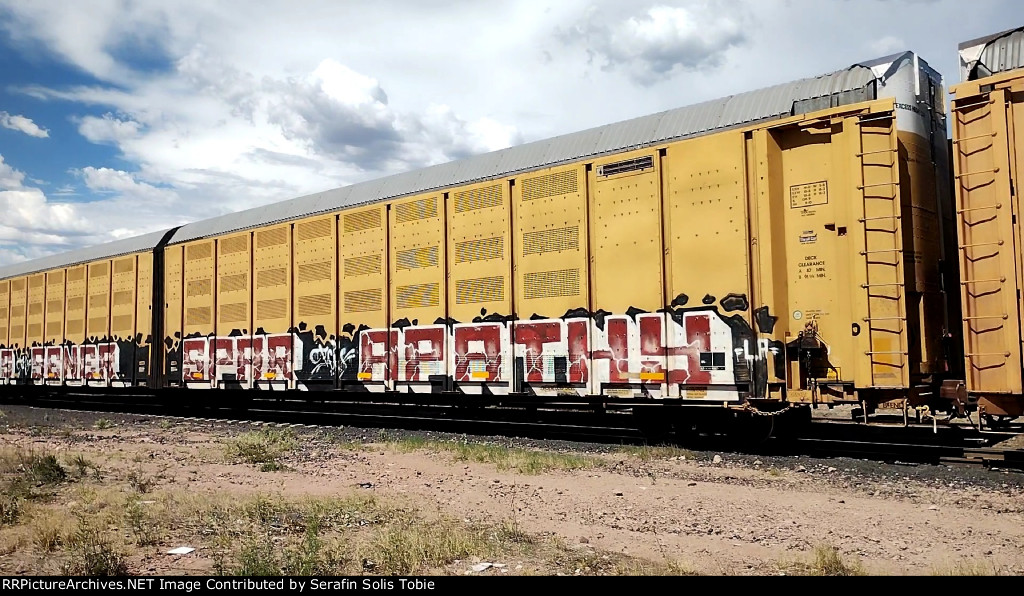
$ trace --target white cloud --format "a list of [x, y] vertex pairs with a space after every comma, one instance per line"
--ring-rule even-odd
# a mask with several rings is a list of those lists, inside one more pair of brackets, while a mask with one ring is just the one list
[[106, 113], [102, 117], [86, 116], [80, 119], [78, 125], [78, 131], [85, 138], [95, 143], [108, 142], [119, 143], [137, 137], [140, 132], [140, 124], [130, 119], [119, 119], [110, 113]]
[[0, 126], [10, 129], [19, 131], [30, 136], [40, 138], [46, 138], [50, 136], [48, 130], [39, 127], [33, 120], [21, 115], [12, 115], [4, 111], [0, 111]]
[[714, 69], [722, 64], [729, 50], [746, 42], [747, 36], [743, 26], [743, 4], [712, 1], [678, 6], [657, 5], [647, 8], [642, 14], [632, 15], [618, 21], [610, 21], [602, 11], [590, 9], [584, 23], [562, 35], [569, 44], [583, 41], [589, 54], [602, 57], [605, 61], [604, 68], [608, 70], [621, 70], [638, 83], [648, 85], [664, 80], [676, 72]]

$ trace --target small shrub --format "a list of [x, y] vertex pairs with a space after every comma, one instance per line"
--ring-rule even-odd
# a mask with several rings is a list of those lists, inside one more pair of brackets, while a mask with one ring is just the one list
[[157, 536], [155, 525], [149, 518], [143, 504], [139, 501], [130, 497], [125, 505], [125, 519], [126, 523], [131, 530], [139, 546], [149, 546], [157, 543]]
[[9, 495], [0, 496], [0, 526], [11, 526], [15, 525], [20, 521], [23, 510], [22, 505], [22, 499]]
[[61, 527], [57, 523], [50, 521], [46, 521], [36, 526], [33, 533], [33, 542], [38, 549], [45, 553], [55, 552], [64, 542], [63, 533]]
[[255, 577], [278, 576], [283, 575], [282, 565], [277, 557], [273, 543], [268, 535], [261, 535], [257, 537], [252, 537], [243, 542], [239, 556], [239, 566], [233, 570], [232, 575]]
[[25, 467], [27, 474], [36, 482], [42, 484], [58, 484], [67, 480], [68, 476], [67, 472], [54, 455], [34, 455], [29, 458]]
[[[226, 453], [229, 458], [236, 459], [254, 465], [279, 464], [280, 457], [295, 448], [296, 444], [295, 433], [289, 429], [262, 429], [264, 430], [243, 433], [228, 442], [226, 446]], [[267, 472], [282, 468], [275, 468], [271, 465]]]
[[69, 540], [69, 556], [62, 569], [64, 575], [99, 577], [123, 576], [128, 574], [128, 567], [124, 556], [95, 528], [88, 525], [84, 521], [80, 521], [79, 527]]
[[836, 547], [826, 545], [822, 545], [815, 548], [815, 559], [811, 566], [811, 570], [817, 575], [828, 576], [852, 576], [863, 575], [863, 570], [860, 564], [856, 562], [852, 563], [845, 561]]
[[139, 494], [144, 494], [150, 492], [156, 483], [156, 478], [147, 475], [138, 469], [133, 469], [128, 474], [126, 478], [130, 487]]
[[68, 459], [68, 465], [73, 468], [78, 477], [83, 477], [87, 475], [89, 468], [95, 469], [98, 473], [98, 468], [94, 463], [87, 459], [82, 454], [78, 454]]
[[92, 427], [98, 430], [103, 430], [112, 428], [115, 426], [115, 422], [105, 418], [101, 418], [96, 420]]

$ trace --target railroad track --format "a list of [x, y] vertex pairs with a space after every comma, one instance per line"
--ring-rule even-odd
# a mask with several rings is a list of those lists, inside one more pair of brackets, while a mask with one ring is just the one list
[[[293, 427], [326, 428], [342, 426], [429, 431], [480, 436], [509, 437], [603, 444], [644, 445], [649, 439], [639, 430], [629, 426], [630, 416], [623, 414], [588, 415], [577, 412], [543, 412], [547, 420], [529, 419], [519, 410], [487, 409], [485, 418], [472, 415], [473, 411], [450, 407], [395, 406], [338, 402], [326, 404], [289, 401], [257, 401], [244, 410], [220, 409], [191, 410], [152, 403], [126, 403], [97, 400], [95, 395], [68, 395], [20, 405], [101, 414], [129, 414], [222, 424], [280, 425]], [[949, 428], [937, 434], [929, 428], [905, 428], [893, 426], [871, 426], [817, 419], [802, 436], [783, 440], [770, 440], [755, 446], [739, 447], [723, 435], [693, 437], [681, 445], [701, 451], [780, 456], [843, 457], [900, 464], [971, 465], [991, 468], [1024, 470], [1024, 449], [1002, 449], [991, 445], [1014, 435], [1010, 433], [972, 433], [961, 428]]]

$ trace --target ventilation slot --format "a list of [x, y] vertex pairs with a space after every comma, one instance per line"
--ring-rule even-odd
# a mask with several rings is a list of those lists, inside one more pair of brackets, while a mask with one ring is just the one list
[[261, 300], [256, 303], [256, 314], [258, 319], [282, 319], [286, 317], [287, 313], [287, 301], [284, 299], [274, 299], [270, 300]]
[[[47, 275], [47, 285], [51, 286], [63, 285], [64, 277], [63, 272], [59, 272], [57, 273], [52, 273]], [[0, 290], [0, 295], [7, 292]]]
[[456, 263], [460, 263], [496, 259], [502, 258], [504, 246], [503, 237], [493, 237], [491, 238], [462, 242], [456, 244]]
[[210, 307], [193, 307], [187, 309], [185, 324], [189, 326], [208, 325], [212, 322]]
[[7, 295], [9, 292], [9, 282], [4, 281], [6, 282], [0, 282], [0, 295]]
[[222, 324], [247, 323], [247, 304], [243, 302], [241, 303], [233, 303], [221, 305], [219, 322]]
[[496, 207], [502, 205], [502, 198], [501, 183], [496, 185], [465, 191], [458, 192], [454, 193], [455, 209], [456, 213], [461, 213], [481, 209]]
[[[61, 321], [54, 321], [52, 322], [48, 322], [46, 326], [47, 332], [47, 336], [53, 337], [54, 336], [60, 337], [62, 335], [63, 327]], [[0, 333], [0, 337], [5, 334]]]
[[208, 279], [196, 280], [188, 281], [186, 285], [186, 295], [189, 297], [193, 297], [210, 295], [212, 292], [212, 280]]
[[0, 309], [0, 320], [7, 320], [8, 318], [8, 312], [7, 308], [2, 308], [4, 309]]
[[11, 326], [11, 334], [10, 338], [12, 343], [16, 342], [20, 342], [22, 337], [24, 336], [24, 327], [21, 325]]
[[112, 318], [112, 332], [123, 334], [124, 336], [131, 335], [133, 331], [133, 319], [132, 315], [119, 315]]
[[29, 303], [28, 312], [29, 316], [38, 315], [43, 314], [43, 304], [40, 302]]
[[42, 323], [33, 323], [28, 326], [28, 332], [29, 338], [34, 338], [41, 337], [42, 335], [43, 326]]
[[80, 311], [84, 309], [85, 304], [84, 297], [74, 297], [68, 299], [67, 308], [68, 311]]
[[462, 304], [479, 303], [496, 301], [500, 301], [504, 299], [504, 278], [500, 276], [495, 277], [491, 277], [461, 280], [456, 280], [456, 304]]
[[297, 265], [297, 277], [298, 283], [307, 283], [325, 280], [330, 280], [332, 276], [333, 264], [330, 260], [310, 263], [302, 263]]
[[368, 255], [356, 257], [348, 258], [344, 260], [344, 276], [347, 278], [366, 275], [380, 274], [381, 270], [381, 259], [380, 255]]
[[128, 258], [121, 259], [114, 261], [114, 273], [119, 274], [133, 272], [135, 269], [135, 259], [130, 257]]
[[577, 172], [574, 170], [554, 173], [543, 176], [525, 179], [523, 183], [523, 200], [531, 200], [574, 193], [578, 192]]
[[212, 242], [207, 242], [200, 244], [189, 245], [186, 250], [186, 261], [193, 261], [210, 258], [212, 257]]
[[46, 309], [47, 315], [60, 314], [63, 308], [63, 302], [60, 300], [52, 300], [47, 302], [47, 305]]
[[220, 278], [218, 290], [220, 294], [223, 294], [232, 292], [243, 291], [247, 289], [248, 277], [246, 273], [241, 274], [227, 275]]
[[579, 227], [570, 227], [523, 233], [523, 247], [524, 255], [539, 254], [572, 250], [579, 251]]
[[83, 319], [76, 319], [67, 321], [67, 334], [70, 336], [83, 334]]
[[124, 306], [133, 304], [133, 291], [120, 291], [114, 293], [112, 303], [113, 306]]
[[88, 334], [96, 336], [105, 335], [107, 332], [107, 317], [95, 317], [88, 320]]
[[67, 273], [67, 278], [69, 282], [77, 281], [81, 281], [85, 279], [85, 268], [83, 267], [73, 269], [69, 269]]
[[34, 276], [29, 279], [29, 288], [35, 289], [42, 288], [44, 285], [45, 279], [43, 275], [37, 275], [39, 276]]
[[571, 297], [580, 295], [579, 268], [562, 270], [528, 273], [524, 277], [524, 298], [529, 299], [538, 299], [558, 297]]
[[394, 207], [395, 217], [395, 222], [398, 224], [430, 218], [437, 217], [437, 197], [430, 197], [432, 198], [423, 199], [397, 205]]
[[653, 156], [646, 156], [602, 165], [598, 167], [598, 176], [609, 176], [631, 172], [640, 171], [653, 168], [654, 164]]
[[349, 313], [377, 311], [381, 309], [381, 289], [367, 289], [358, 291], [346, 292], [344, 295], [345, 313]]
[[286, 285], [287, 281], [287, 268], [276, 268], [259, 271], [256, 274], [256, 284], [259, 289]]
[[319, 238], [329, 237], [332, 235], [333, 219], [325, 218], [306, 222], [302, 222], [296, 225], [296, 235], [298, 241], [307, 241]]
[[256, 240], [257, 248], [261, 249], [273, 246], [282, 245], [287, 243], [287, 229], [283, 227], [279, 227], [274, 229], [259, 231], [256, 234]]
[[5, 327], [0, 327], [0, 345], [6, 344], [8, 336], [7, 334], [9, 330]]
[[11, 282], [11, 288], [13, 292], [21, 292], [25, 290], [25, 279], [19, 279]]
[[381, 213], [380, 208], [358, 213], [344, 215], [344, 233], [351, 233], [381, 227]]
[[438, 266], [438, 258], [439, 250], [437, 246], [416, 248], [399, 251], [396, 254], [396, 264], [398, 271], [432, 267]]
[[221, 255], [225, 255], [246, 252], [248, 248], [248, 236], [242, 235], [244, 236], [235, 236], [218, 241], [219, 247], [219, 251]]
[[297, 316], [301, 319], [306, 317], [321, 316], [327, 316], [331, 314], [332, 310], [332, 302], [330, 294], [318, 294], [320, 295], [299, 296], [297, 299]]
[[402, 286], [398, 287], [396, 291], [396, 301], [398, 309], [407, 309], [429, 307], [435, 307], [439, 305], [439, 283], [432, 283], [430, 284], [425, 284]]

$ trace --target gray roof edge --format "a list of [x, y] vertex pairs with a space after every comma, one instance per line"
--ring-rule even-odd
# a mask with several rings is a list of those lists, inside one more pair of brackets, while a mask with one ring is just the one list
[[974, 39], [962, 42], [958, 46], [958, 50], [962, 50], [972, 48], [981, 45], [986, 45], [1001, 38], [1012, 34], [1018, 31], [1024, 31], [1024, 26], [1020, 26], [997, 33], [984, 36]]
[[29, 275], [56, 269], [74, 266], [101, 259], [108, 259], [130, 254], [148, 251], [154, 249], [164, 237], [177, 228], [170, 228], [165, 230], [158, 231], [122, 239], [73, 251], [64, 252], [0, 267], [0, 280]]

